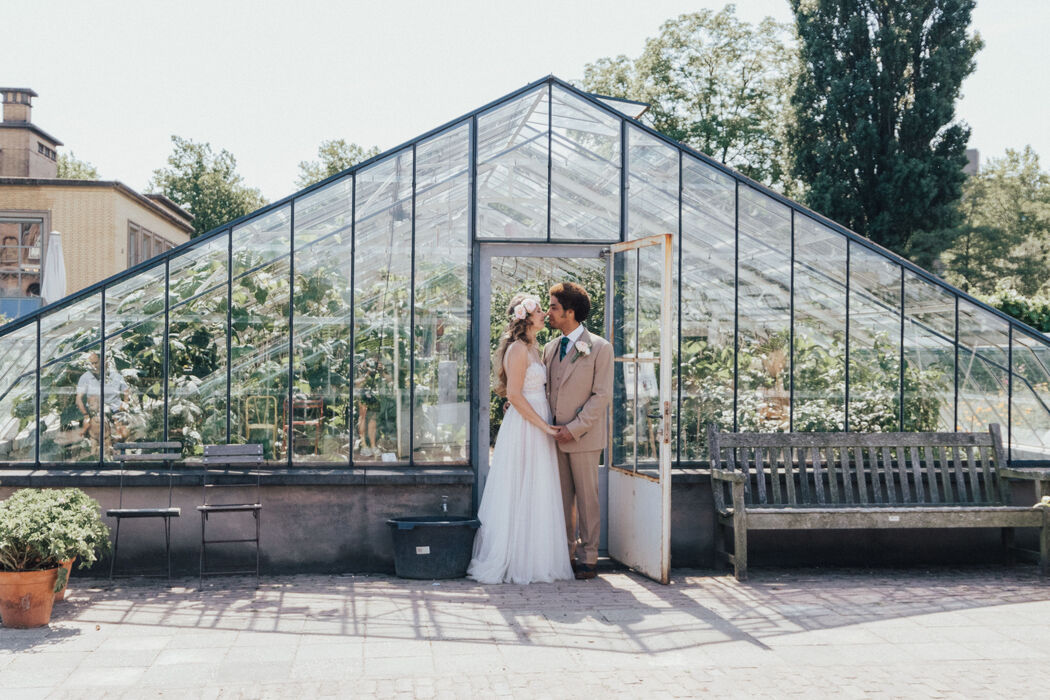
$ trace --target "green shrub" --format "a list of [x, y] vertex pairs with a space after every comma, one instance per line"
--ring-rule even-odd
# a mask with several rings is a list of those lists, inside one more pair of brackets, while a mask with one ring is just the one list
[[98, 554], [108, 551], [110, 547], [108, 527], [102, 522], [99, 504], [78, 488], [61, 489], [24, 489], [17, 491], [0, 504], [0, 571], [28, 571], [54, 568], [65, 560], [76, 557], [83, 568], [95, 562]]

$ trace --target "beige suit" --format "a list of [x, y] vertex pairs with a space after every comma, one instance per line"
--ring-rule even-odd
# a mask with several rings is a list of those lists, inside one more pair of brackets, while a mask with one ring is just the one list
[[585, 354], [571, 344], [563, 360], [559, 358], [560, 337], [551, 340], [544, 349], [544, 362], [548, 373], [547, 394], [555, 424], [565, 426], [575, 439], [565, 444], [558, 443], [559, 467], [570, 557], [576, 554], [576, 522], [573, 517], [575, 508], [579, 521], [580, 547], [579, 561], [593, 566], [597, 560], [601, 518], [598, 494], [598, 467], [601, 451], [607, 444], [607, 408], [610, 402], [613, 379], [613, 354], [611, 344], [603, 338], [590, 334], [585, 328], [578, 340], [591, 350]]

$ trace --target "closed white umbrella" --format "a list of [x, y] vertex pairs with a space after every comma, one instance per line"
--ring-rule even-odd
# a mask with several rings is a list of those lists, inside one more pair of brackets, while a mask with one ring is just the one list
[[48, 237], [42, 273], [42, 285], [40, 291], [44, 304], [50, 304], [66, 296], [66, 272], [60, 231], [51, 231]]

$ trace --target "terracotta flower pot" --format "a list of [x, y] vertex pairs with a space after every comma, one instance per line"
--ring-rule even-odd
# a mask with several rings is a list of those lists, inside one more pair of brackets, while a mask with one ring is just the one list
[[4, 626], [14, 628], [27, 628], [44, 626], [50, 622], [54, 597], [54, 588], [60, 567], [41, 571], [11, 572], [0, 572], [0, 617]]
[[60, 566], [66, 570], [66, 578], [65, 582], [55, 594], [54, 601], [62, 601], [64, 600], [67, 587], [72, 566], [75, 561], [75, 557], [62, 561]]

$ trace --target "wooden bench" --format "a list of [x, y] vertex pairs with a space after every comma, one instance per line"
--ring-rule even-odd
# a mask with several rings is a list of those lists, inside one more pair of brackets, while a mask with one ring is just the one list
[[[1009, 485], [1012, 479], [1037, 479], [1037, 493], [1044, 493], [1049, 474], [1007, 468], [999, 427], [993, 423], [987, 433], [718, 433], [714, 425], [708, 425], [708, 441], [717, 523], [715, 535], [716, 555], [732, 564], [737, 580], [747, 578], [747, 533], [751, 530], [950, 528], [1001, 527], [1004, 544], [1012, 551], [1014, 527], [1040, 528], [1040, 563], [1043, 576], [1047, 573], [1050, 539], [1046, 514], [1041, 509], [1010, 505]], [[726, 551], [726, 534], [732, 529], [733, 552]]]

